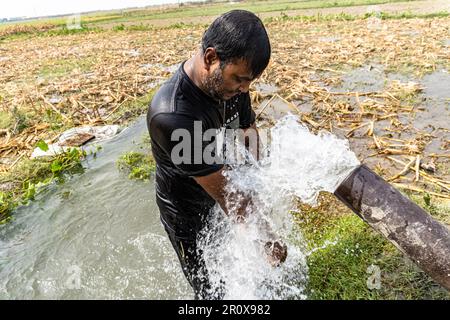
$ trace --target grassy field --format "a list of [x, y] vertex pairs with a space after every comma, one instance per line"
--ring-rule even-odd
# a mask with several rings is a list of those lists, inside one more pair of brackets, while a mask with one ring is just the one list
[[[210, 16], [219, 15], [230, 10], [230, 3], [220, 3], [202, 6], [191, 6], [161, 10], [141, 10], [126, 12], [121, 17], [115, 16], [105, 16], [99, 19], [93, 18], [94, 22], [90, 18], [86, 19], [86, 23], [96, 23], [113, 22], [117, 23], [135, 21], [165, 19], [172, 19], [174, 18], [182, 20], [189, 17]], [[256, 13], [275, 12], [281, 12], [290, 10], [307, 9], [315, 9], [337, 7], [345, 7], [363, 5], [371, 5], [387, 3], [405, 2], [401, 0], [339, 0], [333, 1], [323, 0], [301, 1], [275, 1], [271, 0], [263, 1], [244, 1], [241, 3], [237, 3], [232, 6], [233, 9], [242, 9], [251, 11]]]
[[[449, 293], [438, 285], [427, 275], [405, 257], [389, 242], [383, 237], [372, 229], [358, 217], [352, 213], [331, 195], [322, 193], [319, 207], [313, 208], [300, 204], [298, 211], [294, 213], [306, 240], [311, 253], [308, 258], [309, 273], [308, 296], [312, 299], [365, 299], [369, 300], [380, 299], [450, 299]], [[370, 269], [375, 266], [380, 272], [379, 288], [369, 287], [367, 283], [373, 273]], [[426, 210], [430, 211], [430, 205], [425, 205], [420, 199], [408, 194]], [[450, 214], [448, 206], [443, 212]]]
[[[275, 94], [262, 93], [252, 85], [251, 94], [254, 107], [273, 97], [282, 99], [297, 106], [311, 104], [311, 111], [302, 111], [302, 120], [315, 132], [321, 129], [345, 134], [360, 159], [386, 179], [401, 171], [406, 166], [390, 161], [386, 157], [408, 162], [410, 157], [420, 157], [424, 163], [433, 160], [437, 168], [433, 175], [421, 170], [419, 182], [414, 180], [414, 169], [393, 180], [407, 186], [411, 185], [419, 191], [406, 190], [405, 194], [442, 222], [450, 225], [450, 209], [448, 187], [449, 167], [446, 137], [410, 129], [402, 123], [406, 114], [412, 119], [421, 112], [426, 102], [419, 87], [409, 84], [441, 69], [450, 71], [450, 60], [446, 43], [450, 26], [449, 14], [440, 10], [433, 12], [412, 12], [384, 11], [382, 4], [407, 5], [421, 1], [406, 2], [366, 0], [340, 1], [246, 1], [232, 5], [225, 3], [177, 8], [117, 11], [83, 15], [81, 29], [71, 30], [65, 28], [66, 18], [29, 21], [24, 24], [0, 24], [0, 132], [0, 221], [6, 222], [14, 218], [14, 208], [34, 199], [41, 186], [58, 181], [62, 182], [67, 174], [82, 174], [83, 151], [75, 149], [54, 158], [32, 160], [28, 158], [36, 146], [45, 146], [55, 140], [64, 130], [81, 125], [126, 124], [146, 112], [147, 106], [159, 84], [170, 76], [169, 68], [186, 59], [196, 50], [206, 25], [214, 16], [233, 8], [249, 9], [261, 14], [269, 32], [273, 49], [271, 64], [258, 82], [277, 86], [280, 90]], [[298, 211], [293, 213], [311, 251], [308, 260], [310, 280], [308, 290], [310, 299], [449, 299], [449, 294], [398, 252], [392, 245], [331, 197], [324, 195], [317, 209], [298, 204]], [[359, 67], [364, 73], [382, 67], [387, 76], [407, 77], [401, 82], [387, 78], [381, 80], [381, 87], [366, 93], [361, 89], [370, 79], [359, 79], [351, 93], [335, 93], [348, 75]], [[118, 161], [118, 167], [128, 172], [132, 179], [147, 179], [155, 163], [146, 155], [134, 153], [123, 155]], [[381, 269], [381, 289], [367, 288], [368, 269], [373, 264]], [[383, 11], [376, 15], [351, 6], [379, 4]], [[296, 16], [293, 11], [315, 9], [306, 15]], [[344, 12], [329, 13], [326, 8], [347, 8]], [[432, 142], [439, 146], [431, 152], [424, 148]], [[389, 139], [398, 139], [395, 144]]]
[[[180, 6], [174, 5], [144, 9], [130, 9], [93, 13], [89, 13], [81, 15], [81, 24], [87, 27], [98, 27], [115, 25], [123, 23], [130, 24], [143, 23], [154, 24], [158, 24], [162, 21], [170, 21], [174, 20], [181, 22], [190, 18], [202, 18], [216, 16], [225, 12], [231, 9], [240, 9], [249, 10], [258, 14], [271, 13], [277, 16], [281, 12], [309, 9], [340, 8], [359, 6], [368, 6], [384, 4], [412, 2], [417, 0], [339, 0], [332, 1], [328, 0], [278, 1], [272, 0], [246, 0], [232, 4], [223, 1], [204, 5], [189, 4]], [[43, 18], [22, 22], [10, 22], [0, 24], [0, 30], [16, 25], [25, 25], [29, 26], [44, 25], [64, 26], [67, 22], [67, 17], [56, 17], [54, 18]]]

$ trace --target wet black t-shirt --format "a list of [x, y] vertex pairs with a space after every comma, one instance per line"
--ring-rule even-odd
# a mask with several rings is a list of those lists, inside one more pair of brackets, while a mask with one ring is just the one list
[[201, 144], [193, 144], [190, 152], [181, 152], [184, 158], [189, 157], [191, 161], [172, 161], [172, 151], [180, 146], [181, 137], [174, 135], [180, 139], [172, 139], [172, 134], [175, 130], [180, 129], [194, 137], [194, 126], [200, 127], [203, 134], [207, 129], [236, 128], [244, 129], [251, 126], [255, 120], [255, 114], [251, 108], [250, 97], [248, 93], [242, 93], [227, 101], [219, 102], [214, 100], [195, 85], [185, 72], [183, 63], [170, 79], [162, 85], [151, 101], [147, 116], [147, 123], [151, 141], [153, 155], [156, 161], [156, 198], [161, 214], [161, 220], [165, 227], [176, 236], [183, 239], [195, 239], [199, 230], [203, 227], [204, 219], [216, 203], [192, 177], [203, 176], [216, 172], [222, 168], [223, 164], [218, 163], [208, 164], [209, 162], [194, 157], [204, 150], [211, 141], [206, 141]]

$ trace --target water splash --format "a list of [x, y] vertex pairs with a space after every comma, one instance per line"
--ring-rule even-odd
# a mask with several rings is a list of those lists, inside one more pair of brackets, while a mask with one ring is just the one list
[[[349, 150], [348, 142], [323, 131], [315, 136], [304, 125], [300, 124], [296, 116], [290, 115], [281, 119], [270, 131], [270, 155], [251, 166], [236, 166], [226, 173], [228, 181], [227, 192], [231, 194], [239, 192], [252, 198], [254, 206], [246, 224], [235, 224], [233, 217], [227, 217], [217, 205], [199, 239], [199, 247], [203, 252], [206, 266], [213, 286], [225, 283], [225, 299], [306, 299], [305, 288], [307, 280], [306, 248], [301, 233], [294, 225], [289, 211], [293, 208], [293, 199], [298, 198], [305, 203], [314, 205], [320, 191], [333, 192], [341, 182], [359, 163], [354, 153]], [[288, 259], [279, 267], [272, 267], [268, 262], [263, 250], [266, 239], [261, 227], [263, 223], [267, 224], [288, 247]]]

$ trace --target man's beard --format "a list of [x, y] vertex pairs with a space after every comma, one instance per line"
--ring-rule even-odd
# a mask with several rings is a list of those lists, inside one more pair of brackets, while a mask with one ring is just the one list
[[202, 83], [204, 89], [207, 93], [209, 95], [214, 99], [217, 100], [223, 100], [224, 93], [223, 90], [223, 82], [224, 84], [221, 68], [217, 68], [213, 73], [212, 75], [205, 78]]

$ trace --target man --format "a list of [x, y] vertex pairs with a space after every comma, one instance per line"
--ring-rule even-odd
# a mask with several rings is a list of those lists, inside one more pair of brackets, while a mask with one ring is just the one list
[[[160, 210], [161, 221], [177, 254], [186, 277], [194, 290], [196, 298], [220, 299], [224, 296], [221, 288], [212, 288], [202, 258], [202, 253], [197, 249], [196, 240], [199, 231], [203, 228], [205, 220], [216, 201], [227, 214], [232, 214], [241, 218], [251, 211], [251, 199], [239, 199], [235, 212], [228, 212], [227, 197], [225, 190], [226, 181], [223, 172], [228, 169], [221, 163], [211, 163], [204, 160], [196, 161], [195, 157], [203, 154], [207, 143], [203, 142], [199, 147], [193, 146], [192, 150], [184, 151], [183, 157], [189, 157], [187, 162], [174, 161], [174, 150], [179, 142], [174, 133], [181, 129], [192, 137], [196, 136], [199, 123], [202, 132], [212, 129], [226, 128], [231, 129], [256, 130], [254, 113], [251, 107], [250, 97], [248, 92], [251, 81], [259, 77], [267, 66], [270, 58], [271, 50], [268, 35], [260, 19], [251, 12], [240, 10], [233, 10], [216, 19], [203, 35], [201, 48], [188, 60], [182, 63], [178, 70], [158, 91], [151, 102], [147, 117], [148, 129], [151, 137], [152, 151], [157, 164], [156, 173], [156, 200]], [[269, 243], [270, 248], [276, 252], [272, 256], [272, 262], [283, 262], [286, 256], [286, 248], [274, 243]]]

